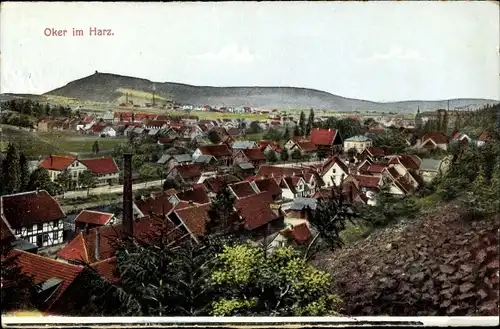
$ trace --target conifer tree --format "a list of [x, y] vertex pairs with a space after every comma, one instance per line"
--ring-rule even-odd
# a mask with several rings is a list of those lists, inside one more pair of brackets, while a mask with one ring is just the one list
[[314, 123], [314, 111], [311, 107], [310, 111], [307, 124], [305, 135], [309, 136], [312, 130]]
[[294, 131], [293, 136], [296, 137], [301, 136], [301, 133], [299, 124], [296, 124], [294, 128]]
[[238, 226], [236, 213], [234, 207], [235, 198], [227, 185], [228, 184], [223, 184], [211, 204], [209, 211], [209, 220], [206, 226], [207, 235], [214, 234], [225, 234], [238, 230]]
[[1, 182], [4, 187], [4, 192], [8, 194], [16, 193], [20, 191], [21, 187], [21, 173], [19, 153], [17, 149], [14, 144], [10, 143], [8, 147], [6, 157], [2, 164], [3, 166], [2, 171], [3, 173], [2, 182]]
[[21, 186], [20, 190], [22, 191], [26, 191], [29, 181], [30, 174], [29, 172], [28, 161], [24, 154], [22, 153], [21, 152], [19, 161], [20, 163], [20, 172]]
[[300, 116], [299, 120], [299, 124], [301, 133], [302, 136], [305, 133], [306, 129], [306, 124], [305, 119], [306, 121], [305, 114], [302, 110]]
[[285, 149], [283, 149], [280, 155], [281, 160], [284, 162], [288, 161], [289, 159], [289, 155], [287, 150]]

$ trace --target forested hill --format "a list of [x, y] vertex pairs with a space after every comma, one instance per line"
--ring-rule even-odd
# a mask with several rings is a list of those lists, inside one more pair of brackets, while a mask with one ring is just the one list
[[[155, 95], [157, 102], [166, 102], [173, 99], [176, 103], [202, 106], [208, 104], [214, 106], [246, 106], [266, 108], [306, 108], [325, 109], [337, 111], [381, 111], [404, 112], [415, 112], [418, 107], [422, 110], [429, 109], [446, 108], [449, 100], [435, 101], [425, 101], [421, 100], [386, 103], [381, 103], [343, 97], [318, 90], [304, 88], [286, 87], [220, 87], [198, 86], [168, 82], [159, 83], [144, 79], [113, 74], [96, 72], [95, 74], [73, 81], [64, 86], [51, 91], [45, 94], [97, 102], [114, 103], [118, 104], [125, 101], [127, 96], [129, 100], [140, 102], [148, 102], [152, 100], [153, 84], [156, 90]], [[489, 103], [498, 103], [498, 101], [483, 99], [452, 99], [449, 104], [451, 108], [468, 108], [475, 109]]]

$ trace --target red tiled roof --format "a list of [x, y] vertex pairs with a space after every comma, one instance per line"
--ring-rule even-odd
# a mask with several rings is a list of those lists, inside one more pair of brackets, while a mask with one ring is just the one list
[[477, 141], [486, 141], [490, 139], [490, 136], [488, 132], [484, 131], [477, 137]]
[[203, 155], [211, 155], [215, 157], [226, 156], [232, 156], [232, 153], [230, 149], [224, 144], [219, 144], [215, 145], [208, 145], [199, 147], [199, 149]]
[[104, 158], [95, 158], [78, 160], [82, 163], [93, 173], [97, 175], [108, 174], [118, 173], [118, 168], [113, 158], [111, 157]]
[[260, 148], [252, 148], [250, 149], [242, 149], [239, 151], [243, 152], [249, 161], [254, 161], [265, 160], [266, 158], [265, 154], [264, 154]]
[[303, 244], [307, 242], [310, 238], [311, 237], [311, 233], [306, 223], [301, 223], [301, 224], [294, 226], [290, 231], [290, 235], [293, 240], [299, 244]]
[[207, 178], [203, 182], [208, 191], [215, 193], [218, 193], [223, 184], [231, 184], [239, 181], [240, 180], [236, 177], [232, 175], [219, 175], [219, 176]]
[[273, 201], [271, 196], [269, 192], [264, 192], [257, 194], [253, 195], [243, 198], [235, 200], [235, 208], [237, 209], [244, 220], [246, 229], [251, 230], [258, 228], [280, 217], [271, 209], [270, 205]]
[[184, 179], [189, 179], [199, 177], [201, 176], [201, 166], [198, 164], [180, 164], [175, 166], [173, 169], [176, 169], [181, 177]]
[[303, 173], [307, 173], [312, 171], [306, 168], [283, 167], [269, 165], [265, 164], [260, 166], [258, 171], [255, 177], [273, 177], [278, 180], [280, 177], [297, 175], [301, 175]]
[[81, 232], [75, 236], [68, 244], [57, 252], [56, 257], [66, 260], [71, 260], [82, 261], [86, 263], [89, 263], [88, 253], [86, 249], [86, 245], [83, 233]]
[[381, 157], [385, 156], [385, 152], [382, 148], [374, 147], [370, 147], [365, 149], [371, 156], [377, 157]]
[[389, 167], [388, 169], [387, 167], [387, 170], [391, 176], [395, 179], [399, 178], [401, 176], [397, 170], [393, 167]]
[[446, 144], [448, 143], [450, 138], [441, 132], [428, 132], [423, 136], [422, 141], [424, 142], [429, 139], [430, 139], [437, 144]]
[[358, 181], [360, 186], [364, 187], [373, 188], [378, 188], [381, 178], [379, 177], [368, 176], [362, 175], [354, 175], [354, 178]]
[[49, 170], [62, 171], [68, 167], [71, 163], [76, 160], [76, 157], [70, 156], [50, 155], [44, 159], [39, 165], [39, 167], [41, 167], [45, 168]]
[[75, 218], [75, 222], [88, 223], [88, 224], [101, 225], [106, 225], [107, 222], [111, 220], [114, 215], [115, 214], [96, 211], [86, 210], [84, 210], [80, 212], [80, 214]]
[[57, 301], [68, 287], [83, 270], [83, 266], [78, 266], [62, 262], [24, 251], [17, 250], [13, 250], [9, 253], [16, 256], [22, 272], [32, 276], [35, 284], [44, 282], [52, 278], [58, 278], [62, 280], [60, 285], [50, 298], [40, 307], [44, 310], [50, 310], [51, 306]]
[[208, 197], [207, 192], [204, 186], [202, 185], [200, 186], [194, 187], [192, 188], [176, 194], [177, 198], [180, 200], [189, 202], [190, 201], [197, 203], [204, 204], [202, 203], [207, 203], [210, 201]]
[[275, 179], [271, 178], [263, 178], [265, 179], [255, 180], [255, 183], [261, 192], [268, 192], [274, 197], [278, 196], [282, 194], [282, 191]]
[[302, 151], [307, 152], [312, 152], [317, 150], [317, 146], [313, 143], [308, 141], [307, 142], [299, 141], [300, 142], [296, 142], [296, 143]]
[[1, 196], [1, 207], [3, 207], [3, 214], [11, 228], [17, 229], [25, 226], [63, 219], [67, 216], [63, 211], [58, 203], [49, 193], [44, 190], [39, 191], [27, 192], [10, 195]]
[[173, 206], [169, 200], [170, 196], [162, 193], [162, 194], [151, 197], [146, 198], [143, 200], [139, 200], [135, 201], [136, 205], [144, 215], [148, 215], [151, 212], [155, 214], [159, 214], [160, 215], [164, 213], [167, 214], [172, 210]]
[[257, 192], [254, 190], [249, 182], [238, 182], [240, 183], [233, 184], [229, 186], [234, 192], [237, 198], [241, 198], [256, 194]]
[[91, 266], [92, 267], [98, 272], [101, 277], [107, 280], [112, 283], [117, 283], [120, 281], [120, 277], [117, 272], [117, 265], [116, 256], [104, 260], [93, 263]]
[[[88, 260], [89, 264], [115, 256], [117, 246], [116, 242], [122, 238], [123, 230], [122, 224], [102, 226], [89, 230], [88, 234], [81, 233], [66, 246], [58, 252], [57, 256], [69, 260]], [[166, 231], [171, 231], [175, 229], [176, 225], [172, 223], [169, 219], [164, 219], [159, 216], [147, 216], [141, 219], [134, 220], [133, 227], [134, 237], [145, 242], [151, 241], [151, 239], [162, 234], [163, 228], [166, 228]], [[183, 233], [175, 231], [169, 238], [171, 241], [177, 240]], [[96, 233], [99, 232], [99, 254], [97, 259], [96, 255]]]
[[204, 236], [206, 228], [206, 222], [208, 218], [208, 212], [210, 208], [210, 203], [207, 203], [199, 205], [191, 205], [175, 211], [174, 212], [176, 215], [182, 222], [189, 231], [193, 234], [195, 238]]
[[333, 145], [333, 143], [337, 134], [337, 130], [335, 129], [321, 129], [317, 128], [312, 130], [311, 135], [311, 142], [316, 145], [328, 146]]
[[369, 165], [366, 171], [372, 173], [382, 173], [383, 171], [387, 166], [388, 165], [382, 164], [376, 164], [378, 163]]
[[416, 170], [420, 168], [421, 160], [419, 157], [412, 155], [400, 155], [393, 157], [389, 162], [389, 164], [398, 164], [398, 163], [402, 165], [406, 168], [408, 169], [412, 169]]

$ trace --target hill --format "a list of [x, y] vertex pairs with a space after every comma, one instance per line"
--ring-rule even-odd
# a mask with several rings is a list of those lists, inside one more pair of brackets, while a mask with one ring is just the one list
[[339, 292], [345, 300], [347, 315], [352, 316], [380, 315], [399, 316], [453, 316], [472, 315], [493, 316], [498, 315], [498, 226], [499, 215], [475, 222], [470, 222], [463, 219], [464, 209], [451, 203], [442, 205], [421, 218], [400, 223], [400, 225], [389, 227], [344, 249], [325, 254], [322, 258], [316, 260], [317, 264], [330, 272]]
[[[448, 100], [436, 101], [409, 101], [382, 103], [342, 97], [318, 90], [292, 87], [221, 87], [199, 86], [168, 82], [160, 83], [144, 79], [113, 74], [96, 72], [95, 74], [73, 81], [64, 86], [48, 92], [45, 96], [56, 96], [93, 102], [117, 104], [124, 102], [128, 93], [128, 99], [138, 103], [151, 102], [153, 84], [156, 88], [155, 95], [158, 103], [167, 102], [173, 99], [176, 103], [202, 106], [207, 104], [217, 106], [247, 106], [263, 108], [296, 109], [304, 109], [311, 108], [338, 111], [360, 111], [415, 112], [418, 106], [422, 110], [429, 109], [446, 108]], [[482, 99], [451, 99], [449, 108], [468, 108], [475, 109], [489, 103], [498, 103], [498, 101]]]

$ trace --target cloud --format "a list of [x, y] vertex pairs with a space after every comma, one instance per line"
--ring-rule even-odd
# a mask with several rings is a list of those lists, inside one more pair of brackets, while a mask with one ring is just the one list
[[218, 52], [217, 53], [211, 52], [206, 53], [192, 56], [192, 58], [199, 60], [215, 62], [215, 61], [220, 62], [246, 63], [250, 63], [260, 58], [260, 57], [251, 52], [248, 47], [241, 47], [238, 45], [234, 44], [225, 47]]
[[422, 56], [417, 51], [413, 50], [404, 50], [400, 47], [392, 47], [390, 50], [384, 53], [376, 53], [369, 58], [371, 60], [421, 60]]

